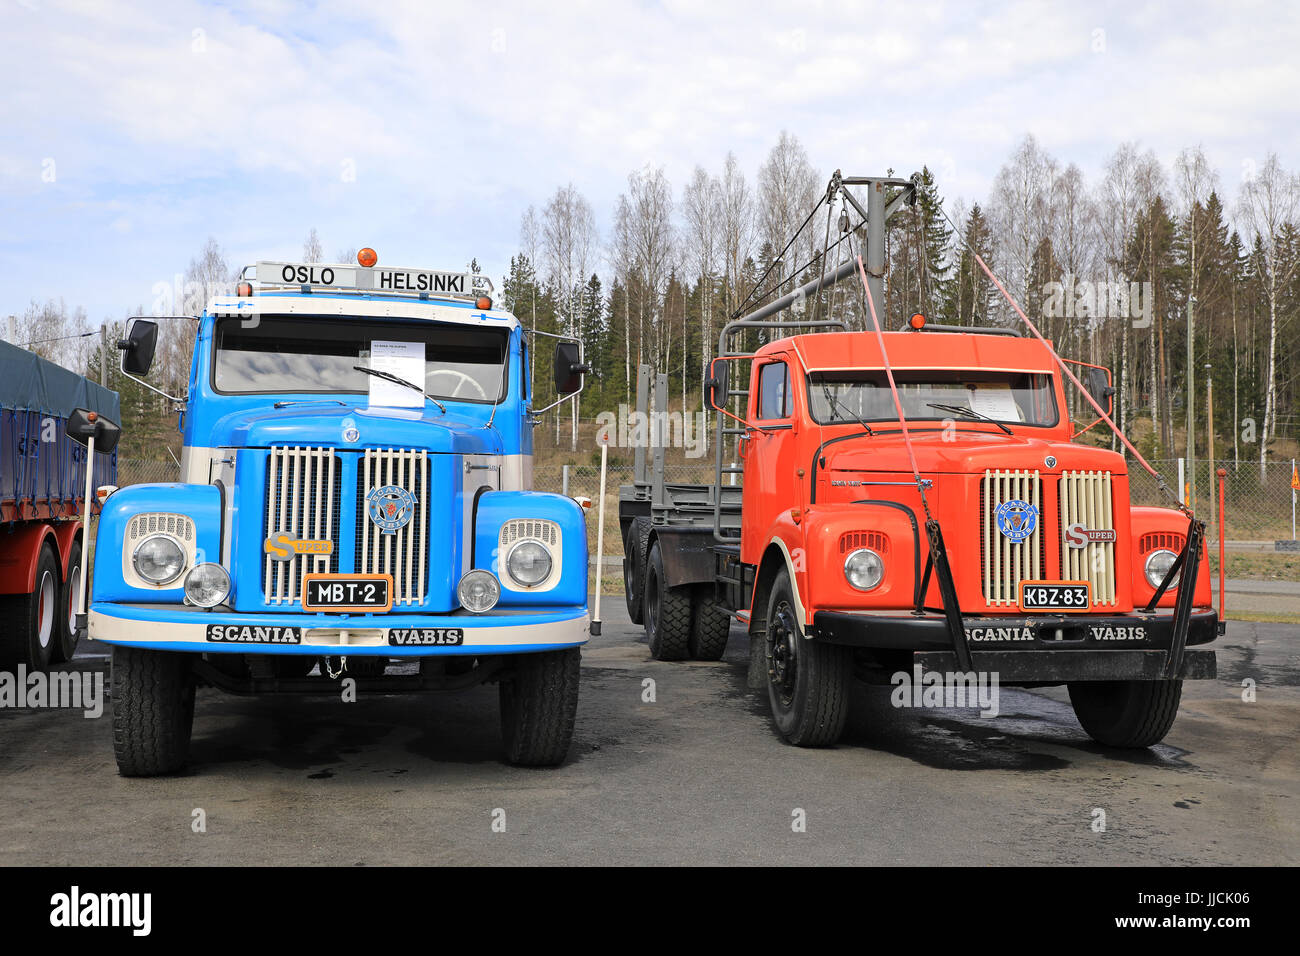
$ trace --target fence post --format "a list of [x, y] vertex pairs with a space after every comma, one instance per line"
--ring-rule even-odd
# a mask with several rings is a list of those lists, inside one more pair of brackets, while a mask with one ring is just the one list
[[569, 494], [569, 474], [570, 464], [562, 464], [562, 494], [567, 497]]
[[1177, 459], [1178, 463], [1178, 484], [1180, 499], [1183, 504], [1187, 505], [1187, 492], [1185, 471], [1186, 467], [1186, 459], [1181, 457]]

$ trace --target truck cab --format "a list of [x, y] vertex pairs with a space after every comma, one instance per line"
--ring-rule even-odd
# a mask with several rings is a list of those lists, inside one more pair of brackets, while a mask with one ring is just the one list
[[[215, 298], [197, 321], [189, 386], [182, 402], [183, 442], [180, 482], [126, 487], [106, 500], [98, 531], [89, 637], [113, 646], [118, 761], [123, 774], [171, 773], [184, 762], [196, 681], [238, 692], [337, 692], [339, 678], [386, 691], [454, 689], [488, 681], [499, 683], [505, 756], [518, 764], [558, 764], [567, 752], [576, 704], [579, 649], [588, 638], [586, 533], [584, 512], [572, 498], [531, 491], [533, 406], [525, 331], [512, 314], [494, 307], [483, 276], [380, 266], [367, 248], [355, 266], [260, 262], [246, 270], [235, 296]], [[153, 319], [134, 319], [123, 344], [125, 372], [147, 373], [157, 332]], [[580, 346], [563, 340], [556, 345], [557, 382], [565, 397], [582, 388]]]
[[[752, 686], [766, 686], [775, 723], [786, 740], [803, 746], [832, 744], [843, 728], [850, 679], [896, 684], [898, 675], [921, 671], [996, 676], [1000, 686], [1066, 685], [1083, 729], [1104, 745], [1145, 748], [1163, 738], [1176, 714], [1183, 680], [1214, 677], [1214, 652], [1205, 648], [1220, 632], [1197, 522], [1178, 509], [1131, 506], [1128, 460], [1108, 448], [1077, 440], [1089, 424], [1071, 422], [1061, 373], [1049, 344], [997, 329], [928, 327], [920, 315], [905, 330], [881, 333], [822, 329], [776, 338], [750, 354], [729, 352], [728, 335], [744, 331], [745, 321], [733, 322], [723, 334], [716, 366], [743, 363], [746, 368], [714, 373], [712, 405], [718, 415], [716, 478], [712, 486], [668, 485], [646, 472], [620, 495], [627, 547], [629, 607], [646, 623], [652, 654], [665, 659], [720, 656], [727, 630], [717, 619], [736, 616], [750, 635]], [[1108, 412], [1109, 373], [1087, 366], [1087, 388]], [[733, 435], [740, 465], [727, 465], [722, 448]]]

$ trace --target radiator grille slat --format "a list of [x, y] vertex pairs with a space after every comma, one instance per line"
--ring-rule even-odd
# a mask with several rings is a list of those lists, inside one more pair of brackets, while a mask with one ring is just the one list
[[266, 513], [264, 519], [264, 538], [269, 539], [285, 533], [294, 539], [328, 540], [336, 544], [330, 555], [295, 554], [288, 560], [277, 560], [269, 553], [264, 554], [264, 598], [269, 605], [289, 605], [301, 602], [304, 577], [309, 573], [335, 573], [338, 569], [338, 522], [341, 475], [332, 448], [274, 445], [268, 452], [266, 470]]
[[[426, 560], [429, 530], [429, 452], [413, 449], [367, 449], [362, 457], [358, 484], [356, 569], [358, 573], [385, 573], [393, 576], [393, 606], [424, 604], [426, 591]], [[392, 485], [412, 495], [415, 502], [411, 519], [392, 533], [385, 533], [370, 520], [368, 495], [372, 490]]]
[[[1017, 605], [1019, 598], [1019, 581], [1043, 578], [1043, 545], [1044, 522], [1042, 512], [1041, 477], [1038, 471], [1010, 470], [986, 470], [981, 485], [980, 526], [983, 597], [988, 604], [998, 606]], [[1028, 503], [1037, 513], [1033, 532], [1023, 541], [1015, 542], [998, 530], [996, 515], [998, 508], [1006, 502], [1019, 500]]]
[[1112, 473], [1098, 471], [1068, 471], [1061, 474], [1059, 495], [1062, 536], [1062, 575], [1063, 579], [1088, 581], [1091, 586], [1092, 604], [1104, 606], [1116, 604], [1116, 541], [1090, 541], [1083, 547], [1071, 547], [1069, 535], [1065, 533], [1074, 524], [1091, 531], [1114, 531]]

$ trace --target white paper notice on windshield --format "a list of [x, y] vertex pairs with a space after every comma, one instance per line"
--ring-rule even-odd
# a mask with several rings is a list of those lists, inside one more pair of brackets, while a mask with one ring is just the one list
[[994, 386], [977, 386], [968, 390], [969, 403], [972, 410], [995, 420], [1017, 422], [1023, 420], [1009, 386]]
[[423, 394], [425, 371], [425, 351], [423, 342], [372, 341], [369, 367], [377, 371], [382, 371], [419, 386], [419, 390], [395, 383], [378, 376], [370, 376], [369, 404], [375, 406], [424, 408], [425, 400]]

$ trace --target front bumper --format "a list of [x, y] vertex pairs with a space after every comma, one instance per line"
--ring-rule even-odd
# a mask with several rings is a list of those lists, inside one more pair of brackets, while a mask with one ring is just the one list
[[107, 644], [196, 653], [237, 653], [342, 656], [417, 657], [436, 655], [483, 655], [528, 653], [581, 646], [589, 640], [590, 616], [586, 606], [533, 609], [496, 609], [487, 613], [348, 615], [220, 612], [175, 605], [119, 604], [97, 602], [89, 610], [89, 639]]
[[[1039, 615], [1008, 617], [962, 616], [973, 670], [998, 673], [1002, 682], [1055, 683], [1079, 680], [1159, 680], [1173, 637], [1173, 609], [1165, 609], [1152, 613], [1135, 612], [1121, 615]], [[809, 636], [831, 643], [881, 651], [912, 652], [914, 662], [928, 669], [957, 670], [957, 659], [946, 620], [939, 614], [914, 615], [909, 612], [874, 612], [818, 611]], [[1202, 608], [1190, 614], [1186, 647], [1214, 642], [1220, 630], [1216, 611]], [[1216, 676], [1216, 660], [1213, 650], [1185, 651], [1179, 675], [1184, 679], [1210, 679]]]

